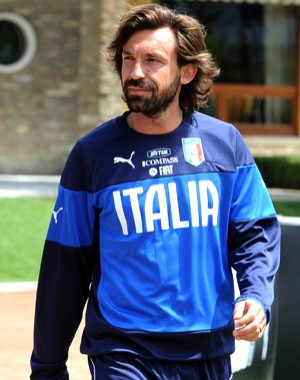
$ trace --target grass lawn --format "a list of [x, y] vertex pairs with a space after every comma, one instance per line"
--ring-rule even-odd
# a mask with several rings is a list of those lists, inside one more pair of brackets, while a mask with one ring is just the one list
[[274, 204], [276, 211], [279, 215], [290, 216], [294, 217], [292, 216], [300, 217], [300, 202], [274, 202]]
[[[0, 282], [15, 281], [37, 281], [43, 245], [54, 205], [54, 199], [50, 198], [0, 198]], [[287, 203], [276, 202], [275, 207], [278, 214], [289, 216], [300, 216], [300, 202], [285, 202]]]
[[38, 277], [39, 268], [44, 241], [54, 205], [54, 199], [50, 198], [0, 198], [0, 282], [13, 281], [36, 281]]

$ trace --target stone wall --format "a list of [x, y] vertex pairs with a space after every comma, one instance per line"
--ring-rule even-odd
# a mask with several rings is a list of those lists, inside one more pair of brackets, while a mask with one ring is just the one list
[[25, 174], [60, 174], [67, 156], [76, 139], [102, 122], [122, 112], [123, 106], [120, 97], [120, 87], [118, 78], [110, 69], [101, 52], [105, 47], [117, 20], [125, 8], [125, 0], [112, 0], [108, 2], [99, 0], [59, 0], [45, 1], [33, 0], [25, 2], [21, 0], [1, 0], [0, 12], [14, 12], [25, 17], [34, 27], [37, 37], [37, 51], [31, 63], [20, 71], [10, 74], [0, 74], [0, 173]]

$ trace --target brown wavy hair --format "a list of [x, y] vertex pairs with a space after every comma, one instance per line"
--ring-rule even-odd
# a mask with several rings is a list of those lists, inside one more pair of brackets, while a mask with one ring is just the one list
[[177, 47], [177, 60], [179, 67], [189, 64], [193, 64], [198, 68], [197, 73], [193, 80], [188, 84], [182, 86], [180, 97], [180, 107], [187, 112], [191, 113], [201, 108], [206, 108], [211, 91], [214, 78], [219, 75], [219, 69], [207, 49], [205, 42], [206, 32], [204, 26], [194, 18], [158, 4], [149, 4], [133, 7], [120, 19], [119, 26], [112, 41], [107, 48], [107, 55], [115, 70], [121, 78], [122, 62], [122, 55], [123, 47], [134, 33], [143, 30], [152, 30], [164, 27], [169, 27], [175, 35]]

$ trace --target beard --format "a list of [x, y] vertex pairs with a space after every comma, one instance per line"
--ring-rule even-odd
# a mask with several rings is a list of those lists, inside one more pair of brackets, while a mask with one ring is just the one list
[[[135, 112], [142, 112], [145, 116], [150, 117], [160, 114], [167, 109], [174, 100], [177, 94], [178, 90], [180, 86], [180, 82], [181, 76], [179, 71], [172, 83], [160, 90], [157, 87], [153, 82], [141, 79], [137, 80], [129, 79], [124, 83], [123, 88], [124, 99], [130, 111]], [[138, 95], [130, 95], [128, 89], [129, 86], [134, 86], [152, 91], [152, 96], [149, 98]]]

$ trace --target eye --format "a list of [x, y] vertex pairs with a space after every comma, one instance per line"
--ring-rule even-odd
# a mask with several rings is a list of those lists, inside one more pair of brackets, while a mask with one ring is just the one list
[[150, 57], [147, 57], [146, 61], [150, 63], [155, 63], [159, 62], [159, 59], [158, 58], [153, 56], [148, 56]]
[[134, 59], [132, 55], [128, 54], [123, 54], [122, 56], [122, 60], [125, 61], [130, 61]]

